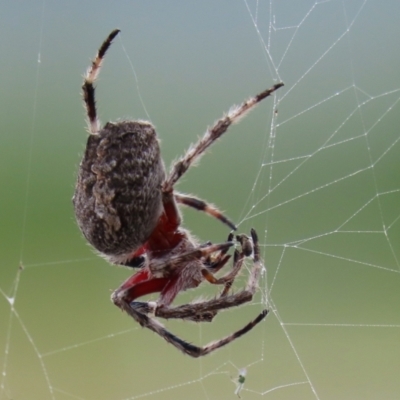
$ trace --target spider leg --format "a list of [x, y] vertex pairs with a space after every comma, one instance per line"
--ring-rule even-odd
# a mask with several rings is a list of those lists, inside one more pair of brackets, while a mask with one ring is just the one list
[[220, 119], [210, 128], [206, 132], [202, 138], [194, 145], [190, 147], [184, 156], [174, 163], [168, 176], [163, 185], [163, 192], [168, 193], [172, 191], [174, 186], [183, 174], [188, 170], [192, 163], [199, 159], [206, 149], [224, 133], [226, 132], [230, 125], [236, 122], [248, 112], [252, 108], [261, 101], [283, 86], [283, 83], [281, 82], [242, 103], [239, 107], [232, 108], [227, 114]]
[[249, 331], [262, 320], [266, 317], [268, 311], [264, 310], [252, 321], [239, 330], [228, 336], [215, 342], [211, 342], [203, 347], [196, 346], [181, 339], [170, 332], [161, 324], [157, 321], [138, 311], [131, 307], [127, 302], [120, 298], [121, 299], [115, 299], [115, 304], [125, 311], [136, 321], [143, 327], [147, 328], [158, 334], [168, 342], [184, 353], [195, 358], [206, 355], [228, 344], [243, 335]]
[[83, 97], [85, 105], [87, 112], [89, 127], [89, 132], [92, 134], [97, 134], [100, 129], [100, 124], [97, 118], [96, 108], [95, 103], [95, 89], [93, 84], [97, 77], [101, 67], [102, 61], [104, 57], [106, 52], [111, 45], [112, 41], [115, 37], [120, 31], [119, 29], [116, 29], [111, 32], [107, 38], [102, 44], [98, 51], [96, 56], [92, 63], [91, 67], [89, 67], [85, 75], [84, 82], [82, 87], [83, 93]]
[[[227, 274], [221, 278], [220, 278], [223, 284], [224, 282], [224, 287], [220, 295], [220, 297], [224, 297], [228, 294], [237, 275], [240, 271], [242, 267], [244, 259], [243, 254], [244, 253], [241, 253], [235, 252], [234, 263], [234, 267], [230, 274]], [[208, 279], [207, 280], [210, 282]]]
[[218, 219], [222, 222], [227, 225], [233, 230], [237, 229], [234, 223], [232, 222], [226, 217], [214, 206], [198, 198], [175, 192], [174, 193], [174, 197], [177, 202], [204, 212]]

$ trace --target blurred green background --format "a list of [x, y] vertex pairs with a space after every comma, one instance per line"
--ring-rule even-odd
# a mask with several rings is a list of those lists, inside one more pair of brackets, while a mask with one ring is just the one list
[[[250, 1], [48, 1], [2, 2], [0, 14], [1, 75], [0, 108], [0, 222], [0, 399], [171, 399], [233, 399], [237, 374], [244, 367], [248, 374], [241, 395], [244, 399], [391, 399], [400, 398], [399, 365], [400, 355], [399, 270], [400, 245], [399, 98], [400, 91], [398, 41], [400, 3], [391, 1]], [[255, 317], [268, 299], [271, 312], [268, 319], [242, 339], [199, 361], [185, 356], [146, 329], [141, 329], [109, 302], [110, 293], [130, 274], [129, 270], [108, 265], [87, 246], [75, 223], [71, 203], [75, 176], [87, 136], [80, 90], [83, 74], [107, 34], [117, 26], [123, 32], [108, 53], [97, 86], [98, 113], [103, 122], [123, 117], [149, 119], [156, 125], [167, 166], [231, 106], [283, 79], [285, 85], [274, 99], [268, 99], [226, 134], [182, 181], [178, 189], [213, 202], [238, 223], [240, 232], [248, 232], [252, 226], [259, 232], [267, 273], [263, 276], [259, 292], [252, 304], [220, 314], [212, 324], [168, 323], [167, 327], [189, 341], [205, 344], [234, 331]], [[191, 210], [185, 210], [185, 225], [203, 241], [220, 242], [229, 234], [224, 226]], [[205, 284], [196, 291], [180, 295], [177, 304], [218, 293]], [[236, 281], [236, 291], [246, 283], [247, 271]], [[131, 62], [134, 66], [146, 112], [141, 103]], [[271, 131], [271, 119], [276, 105], [277, 118]]]

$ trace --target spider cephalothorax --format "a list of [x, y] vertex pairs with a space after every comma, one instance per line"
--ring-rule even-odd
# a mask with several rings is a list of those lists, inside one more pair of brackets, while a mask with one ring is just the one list
[[[88, 117], [90, 135], [79, 171], [73, 202], [79, 227], [90, 244], [113, 263], [140, 268], [137, 272], [121, 285], [112, 295], [113, 302], [142, 325], [157, 333], [180, 350], [194, 357], [205, 355], [227, 344], [250, 330], [268, 314], [264, 309], [256, 318], [241, 329], [225, 338], [202, 347], [194, 346], [173, 335], [147, 314], [151, 313], [163, 318], [178, 318], [196, 321], [211, 321], [219, 310], [239, 305], [251, 300], [256, 290], [262, 265], [260, 258], [256, 232], [251, 229], [251, 239], [245, 235], [235, 236], [241, 248], [234, 253], [232, 270], [220, 278], [213, 276], [227, 263], [231, 256], [226, 253], [233, 244], [234, 235], [230, 234], [227, 241], [220, 244], [208, 243], [201, 245], [182, 227], [178, 203], [203, 211], [225, 223], [232, 229], [236, 229], [235, 225], [216, 208], [197, 198], [176, 192], [174, 186], [180, 178], [214, 141], [218, 139], [228, 128], [254, 106], [284, 84], [279, 83], [243, 103], [216, 122], [194, 146], [172, 166], [170, 173], [166, 175], [155, 130], [150, 122], [125, 120], [113, 123], [108, 122], [102, 129], [97, 117], [93, 84], [99, 72], [104, 55], [119, 31], [115, 29], [103, 43], [86, 74], [83, 86], [83, 95]], [[213, 284], [224, 285], [220, 296], [212, 300], [175, 307], [170, 306], [179, 292], [196, 287], [205, 280]], [[244, 261], [249, 256], [253, 257], [254, 264], [245, 289], [235, 294], [229, 294], [230, 288]], [[155, 292], [161, 293], [157, 302], [137, 302], [137, 298]]]

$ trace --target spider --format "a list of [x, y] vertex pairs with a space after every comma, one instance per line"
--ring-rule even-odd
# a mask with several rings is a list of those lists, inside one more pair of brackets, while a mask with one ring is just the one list
[[[84, 156], [80, 164], [73, 202], [78, 224], [87, 241], [111, 263], [137, 268], [137, 272], [124, 282], [112, 295], [112, 301], [141, 325], [158, 334], [181, 351], [193, 357], [204, 356], [229, 343], [249, 331], [267, 315], [268, 310], [264, 310], [253, 320], [241, 329], [220, 340], [201, 347], [191, 344], [170, 333], [162, 324], [151, 316], [196, 321], [211, 321], [219, 310], [237, 306], [251, 300], [256, 290], [262, 265], [256, 231], [252, 229], [250, 237], [243, 235], [236, 236], [240, 249], [234, 252], [232, 270], [218, 279], [214, 276], [232, 257], [226, 253], [233, 244], [234, 235], [230, 233], [227, 241], [219, 244], [206, 243], [200, 245], [187, 229], [181, 228], [181, 216], [177, 204], [182, 204], [204, 212], [216, 218], [234, 230], [236, 226], [215, 207], [198, 198], [177, 192], [174, 188], [179, 179], [226, 130], [249, 110], [284, 84], [278, 83], [233, 109], [214, 124], [196, 144], [191, 146], [184, 156], [174, 163], [168, 175], [160, 155], [159, 142], [153, 125], [146, 121], [123, 120], [116, 122], [108, 122], [101, 128], [96, 112], [94, 83], [98, 75], [104, 57], [113, 40], [120, 31], [116, 29], [112, 31], [102, 44], [86, 73], [82, 87], [84, 104], [87, 112], [89, 135]], [[170, 306], [178, 293], [197, 286], [205, 280], [213, 284], [224, 286], [221, 293], [216, 299], [174, 307]], [[250, 255], [253, 259], [253, 266], [245, 289], [235, 294], [229, 294], [230, 288], [244, 261]], [[140, 296], [160, 292], [157, 302], [144, 302], [134, 301]]]

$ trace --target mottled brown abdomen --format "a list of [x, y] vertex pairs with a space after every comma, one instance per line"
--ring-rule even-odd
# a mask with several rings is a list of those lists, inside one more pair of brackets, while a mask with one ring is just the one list
[[80, 166], [73, 201], [77, 222], [84, 235], [91, 245], [115, 262], [122, 260], [142, 245], [148, 238], [154, 229], [162, 210], [161, 185], [165, 177], [165, 169], [160, 154], [159, 144], [154, 128], [150, 123], [142, 121], [123, 121], [116, 123], [107, 123], [98, 134], [89, 136], [84, 156]]

